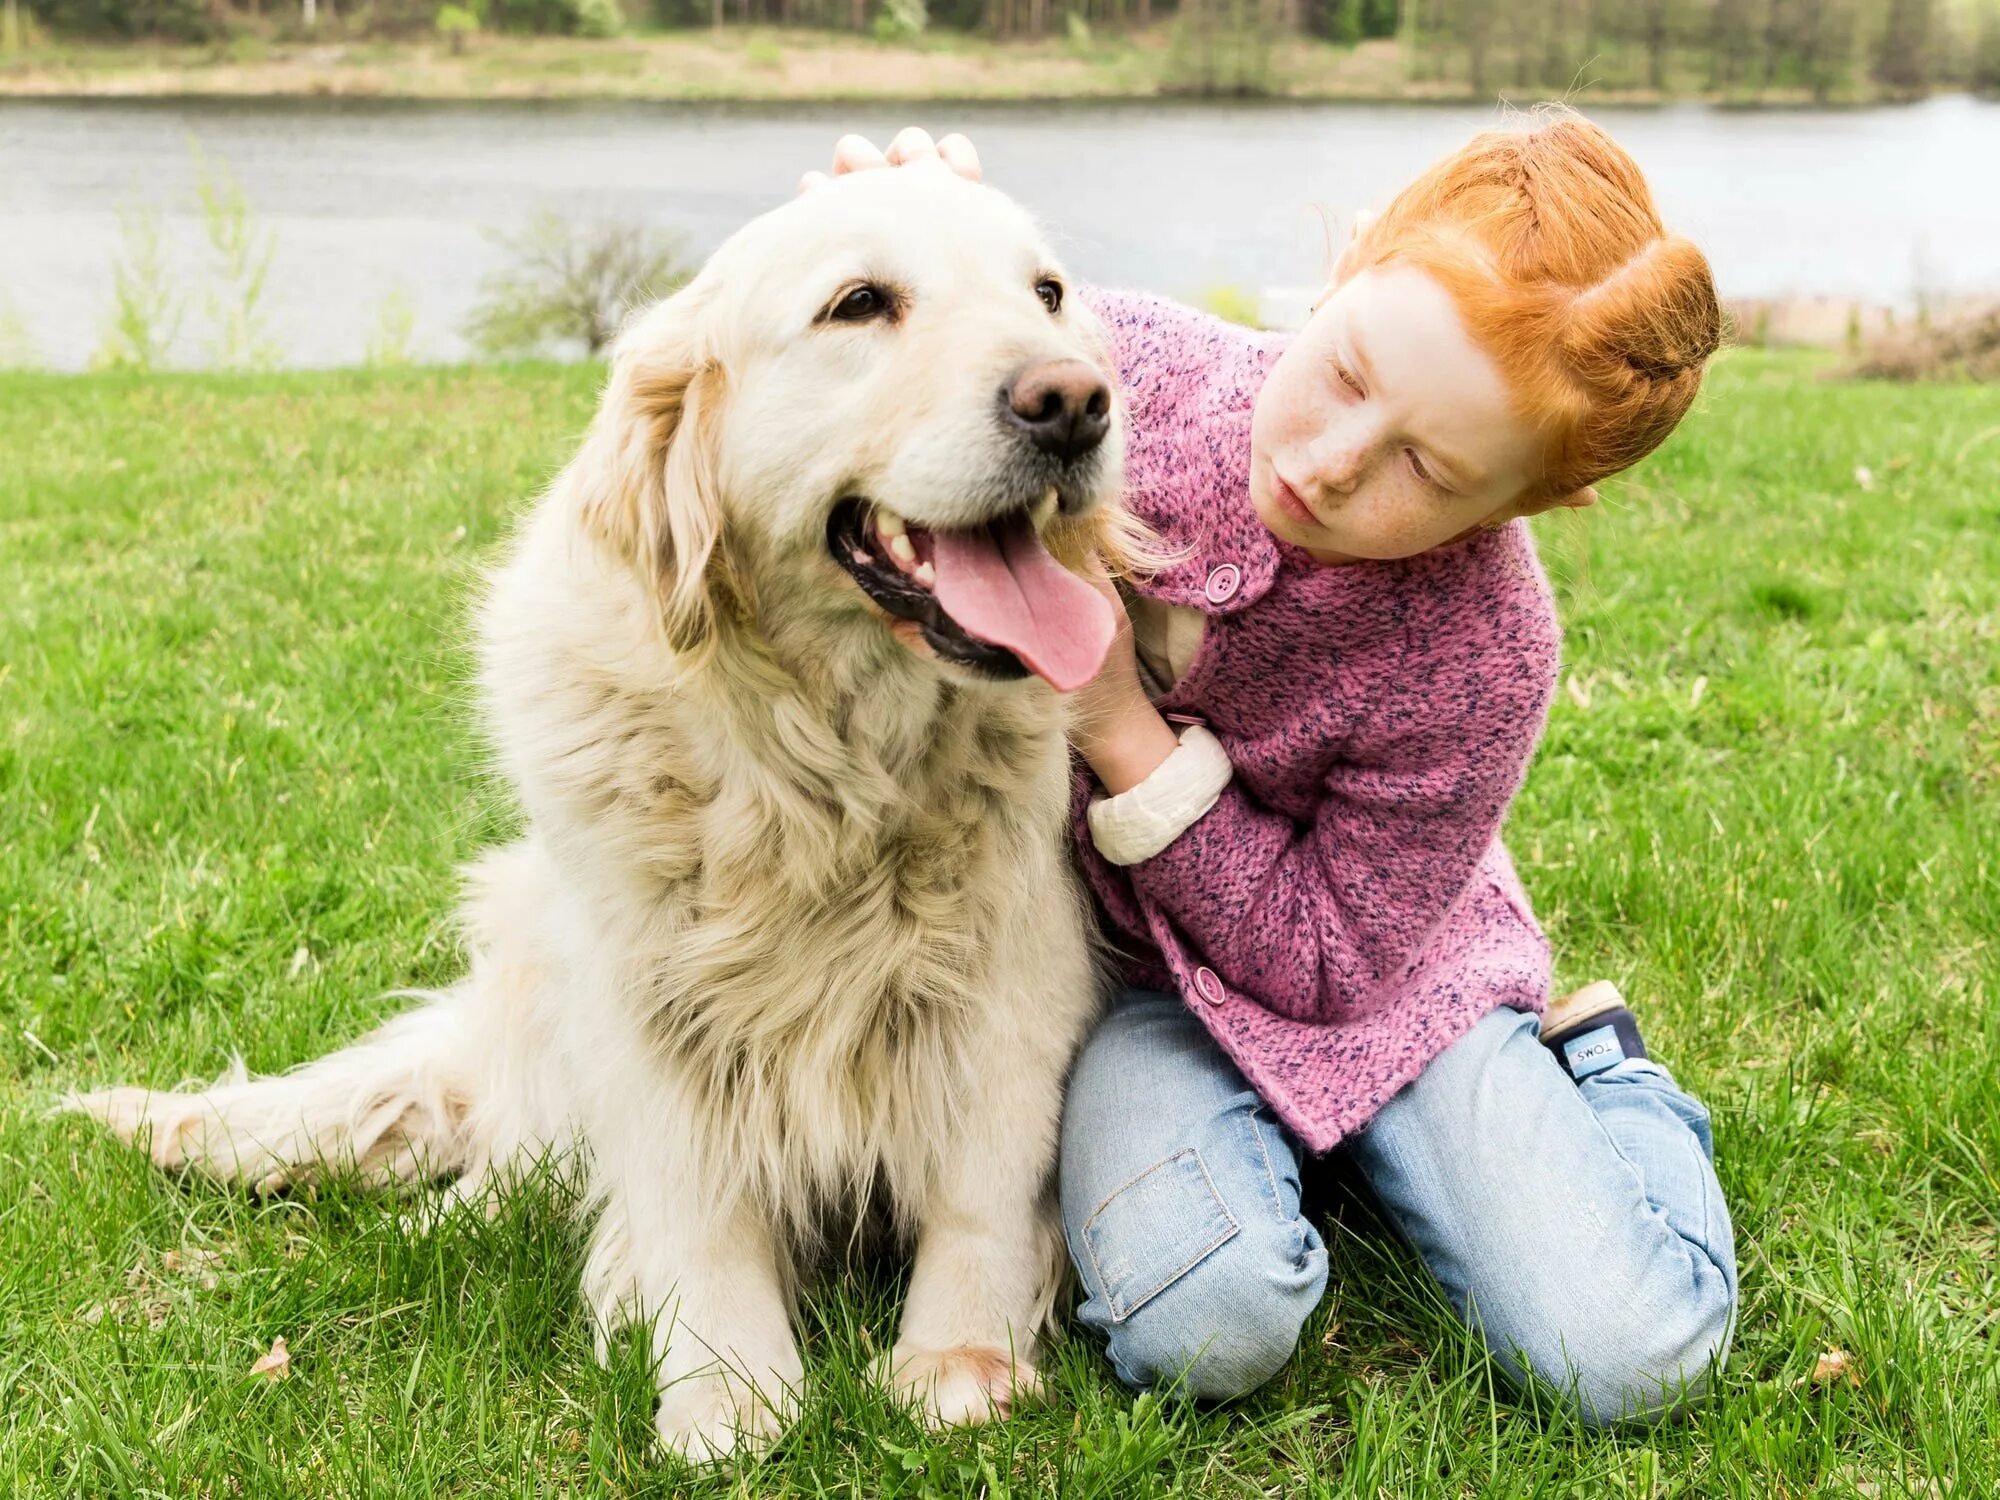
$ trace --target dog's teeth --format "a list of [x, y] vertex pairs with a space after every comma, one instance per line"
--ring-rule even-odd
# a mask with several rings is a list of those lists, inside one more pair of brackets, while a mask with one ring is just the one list
[[906, 531], [906, 524], [902, 518], [893, 512], [879, 509], [876, 513], [876, 524], [878, 532], [885, 538], [891, 539], [903, 536]]
[[906, 565], [916, 565], [917, 557], [914, 545], [907, 534], [900, 531], [889, 538], [889, 549], [896, 559]]
[[919, 583], [927, 587], [933, 586], [935, 581], [935, 572], [933, 564], [927, 561], [917, 566], [913, 575]]

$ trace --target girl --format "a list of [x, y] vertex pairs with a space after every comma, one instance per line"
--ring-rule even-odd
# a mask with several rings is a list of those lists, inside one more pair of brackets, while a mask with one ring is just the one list
[[[1542, 727], [1556, 680], [1560, 629], [1523, 517], [1593, 500], [1591, 485], [1651, 452], [1687, 412], [1721, 333], [1718, 301], [1702, 253], [1664, 230], [1636, 165], [1605, 133], [1568, 109], [1549, 108], [1520, 128], [1485, 133], [1423, 175], [1353, 237], [1304, 330], [1289, 338], [1247, 331], [1149, 295], [1088, 294], [1110, 334], [1129, 413], [1127, 505], [1181, 556], [1119, 594], [1130, 617], [1098, 678], [1077, 694], [1078, 845], [1126, 983], [1076, 1064], [1065, 1111], [1059, 1183], [1066, 1237], [1087, 1297], [1080, 1310], [1127, 1384], [1222, 1400], [1252, 1391], [1285, 1365], [1328, 1279], [1322, 1236], [1300, 1209], [1301, 1155], [1341, 1150], [1509, 1375], [1553, 1381], [1586, 1422], [1663, 1416], [1698, 1389], [1727, 1346], [1738, 1293], [1732, 1230], [1714, 1172], [1707, 1114], [1647, 1052], [1615, 989], [1593, 985], [1543, 1019], [1549, 952], [1498, 834]], [[886, 158], [854, 136], [838, 147], [835, 171], [932, 157], [976, 177], [970, 144], [904, 131]]]

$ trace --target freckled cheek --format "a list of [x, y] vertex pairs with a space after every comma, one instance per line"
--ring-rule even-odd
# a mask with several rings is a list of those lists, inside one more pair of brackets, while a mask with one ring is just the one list
[[1440, 529], [1441, 517], [1425, 496], [1412, 493], [1410, 487], [1391, 483], [1376, 492], [1367, 510], [1356, 519], [1358, 523], [1354, 544], [1371, 555], [1386, 558], [1416, 555], [1448, 539], [1450, 532]]
[[1293, 379], [1280, 391], [1272, 425], [1272, 434], [1276, 444], [1295, 452], [1316, 447], [1333, 414], [1327, 403], [1297, 379]]

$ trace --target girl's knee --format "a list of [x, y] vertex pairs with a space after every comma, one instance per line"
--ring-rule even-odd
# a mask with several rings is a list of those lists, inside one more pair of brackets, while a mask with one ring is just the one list
[[1561, 1396], [1573, 1415], [1592, 1427], [1606, 1427], [1624, 1423], [1654, 1424], [1678, 1416], [1706, 1392], [1710, 1377], [1726, 1357], [1734, 1319], [1734, 1297], [1722, 1287], [1680, 1309], [1662, 1310], [1633, 1305], [1614, 1318], [1547, 1319], [1540, 1336], [1527, 1345], [1495, 1346], [1519, 1374], [1528, 1374]]
[[1241, 1232], [1167, 1287], [1109, 1327], [1109, 1355], [1119, 1375], [1130, 1386], [1207, 1401], [1235, 1400], [1265, 1384], [1289, 1361], [1326, 1282], [1326, 1253], [1316, 1240], [1274, 1224]]

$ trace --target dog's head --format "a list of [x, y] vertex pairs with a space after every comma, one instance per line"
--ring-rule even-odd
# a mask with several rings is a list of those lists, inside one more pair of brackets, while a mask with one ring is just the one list
[[738, 231], [683, 290], [640, 315], [619, 339], [601, 411], [569, 478], [588, 527], [656, 591], [669, 644], [693, 653], [738, 620], [767, 638], [838, 639], [879, 649], [901, 619], [951, 668], [997, 678], [1038, 673], [1064, 691], [1094, 676], [1116, 623], [1106, 599], [1077, 573], [1094, 550], [1112, 554], [1124, 439], [1104, 337], [1025, 211], [997, 192], [926, 165], [853, 174], [812, 190]]

